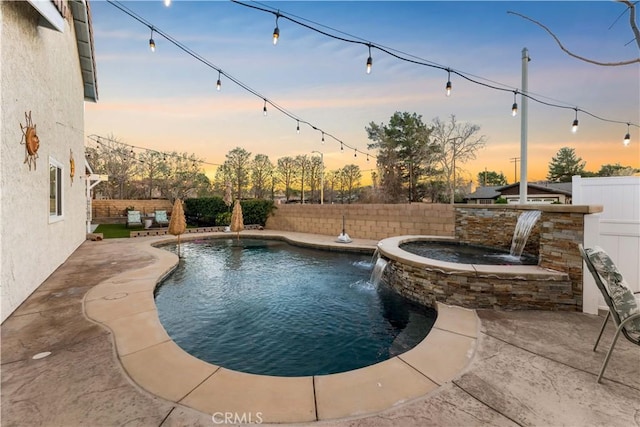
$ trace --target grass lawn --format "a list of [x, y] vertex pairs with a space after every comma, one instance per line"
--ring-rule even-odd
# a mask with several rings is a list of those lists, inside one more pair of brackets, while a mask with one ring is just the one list
[[126, 238], [130, 237], [130, 231], [139, 231], [145, 229], [142, 227], [135, 227], [127, 228], [125, 224], [100, 224], [94, 232], [97, 233], [102, 233], [105, 239], [110, 238]]
[[[125, 224], [100, 224], [93, 233], [102, 233], [105, 239], [112, 238], [130, 238], [130, 231], [140, 231], [144, 230], [144, 227], [135, 227], [127, 228]], [[187, 226], [187, 228], [195, 228], [195, 226]]]

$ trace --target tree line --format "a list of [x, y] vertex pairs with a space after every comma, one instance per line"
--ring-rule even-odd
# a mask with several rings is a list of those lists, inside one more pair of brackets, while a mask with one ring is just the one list
[[[109, 174], [109, 181], [100, 184], [99, 189], [104, 197], [125, 199], [158, 197], [167, 199], [214, 196], [221, 196], [230, 192], [235, 199], [275, 199], [281, 197], [287, 202], [320, 203], [322, 195], [325, 203], [402, 203], [420, 201], [447, 203], [461, 200], [465, 193], [467, 178], [462, 178], [463, 164], [475, 158], [477, 151], [485, 146], [486, 137], [479, 134], [480, 126], [469, 123], [460, 123], [453, 114], [446, 121], [435, 117], [428, 126], [417, 113], [395, 112], [387, 123], [371, 123], [365, 127], [369, 140], [368, 149], [375, 150], [376, 170], [371, 173], [372, 186], [361, 187], [362, 173], [358, 165], [350, 164], [335, 170], [325, 170], [320, 156], [309, 155], [285, 156], [272, 161], [267, 154], [253, 154], [238, 146], [226, 154], [224, 163], [217, 168], [214, 179], [210, 181], [202, 168], [203, 161], [193, 154], [173, 152], [163, 153], [151, 150], [136, 154], [128, 146], [112, 136], [94, 148], [87, 148], [87, 157], [95, 173]], [[577, 156], [574, 149], [563, 146], [551, 160], [547, 179], [552, 182], [571, 181], [572, 175], [591, 176], [631, 175], [639, 171], [626, 165], [603, 165], [598, 173], [585, 171], [586, 162]], [[504, 173], [484, 170], [476, 175], [480, 186], [508, 185]]]

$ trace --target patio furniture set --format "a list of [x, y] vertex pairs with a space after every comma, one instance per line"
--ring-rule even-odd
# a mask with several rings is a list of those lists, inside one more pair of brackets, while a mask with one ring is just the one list
[[155, 223], [155, 226], [160, 228], [168, 226], [169, 222], [166, 210], [156, 210], [153, 214], [146, 217], [142, 216], [140, 211], [132, 210], [127, 211], [127, 228], [134, 227], [140, 227], [144, 226], [145, 230], [151, 228]]

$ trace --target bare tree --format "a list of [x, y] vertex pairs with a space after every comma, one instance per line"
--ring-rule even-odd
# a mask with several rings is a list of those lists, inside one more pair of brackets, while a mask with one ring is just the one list
[[256, 198], [261, 199], [265, 198], [266, 192], [268, 190], [274, 170], [274, 166], [267, 155], [261, 154], [257, 154], [251, 164], [251, 174], [254, 196]]
[[101, 174], [105, 174], [109, 176], [109, 181], [100, 183], [99, 187], [106, 197], [123, 199], [130, 198], [131, 182], [133, 181], [139, 162], [133, 149], [112, 134], [104, 138], [99, 138], [97, 147], [87, 149], [87, 155], [94, 172]]
[[284, 185], [284, 189], [286, 201], [289, 201], [291, 196], [292, 190], [292, 185], [295, 177], [296, 169], [296, 164], [294, 158], [287, 156], [277, 160], [277, 170], [279, 177], [279, 181]]
[[183, 199], [196, 196], [202, 193], [210, 191], [210, 181], [203, 172], [201, 168], [201, 164], [202, 160], [198, 158], [193, 154], [172, 152], [166, 155], [167, 168], [168, 168], [167, 176], [159, 186], [161, 191], [162, 196], [172, 201], [178, 198]]
[[301, 195], [301, 203], [304, 203], [305, 199], [304, 198], [305, 181], [308, 177], [310, 165], [310, 158], [306, 155], [299, 155], [295, 157], [295, 161], [297, 172], [296, 174], [297, 178], [300, 183]]
[[144, 195], [149, 198], [153, 198], [153, 194], [154, 187], [157, 187], [160, 181], [166, 178], [168, 174], [168, 170], [166, 160], [166, 155], [156, 151], [146, 151], [138, 155], [139, 163], [139, 174], [142, 182], [146, 184], [147, 188]]
[[[602, 66], [619, 66], [628, 65], [640, 62], [640, 57], [628, 60], [613, 62], [604, 62], [585, 57], [574, 53], [564, 46], [558, 37], [546, 26], [538, 21], [517, 12], [509, 11], [507, 13], [515, 15], [527, 20], [537, 25], [543, 29], [553, 38], [560, 48], [563, 51], [570, 56], [585, 62]], [[639, 49], [640, 47], [640, 31], [636, 22], [636, 3], [629, 0], [615, 0], [619, 3], [626, 5], [626, 8], [629, 12], [629, 24], [634, 35], [634, 38]]]
[[438, 117], [434, 118], [432, 122], [431, 135], [432, 141], [438, 145], [439, 149], [439, 155], [438, 159], [444, 176], [448, 184], [450, 192], [450, 203], [455, 203], [455, 190], [456, 172], [460, 169], [460, 165], [470, 160], [475, 159], [477, 150], [485, 146], [485, 136], [476, 136], [481, 128], [477, 125], [466, 123], [458, 123], [456, 119], [455, 115], [451, 115], [449, 120], [446, 122], [441, 121]]
[[226, 159], [224, 164], [229, 174], [230, 180], [233, 184], [235, 191], [235, 196], [238, 200], [242, 199], [243, 191], [249, 187], [249, 170], [251, 153], [240, 147], [237, 147], [226, 154]]
[[360, 180], [362, 176], [359, 166], [354, 164], [350, 164], [343, 167], [340, 171], [341, 190], [343, 203], [344, 203], [345, 198], [350, 205], [355, 195], [356, 188], [360, 186]]
[[[323, 173], [322, 168], [322, 161], [320, 157], [314, 156], [310, 159], [308, 179], [311, 193], [311, 201], [315, 200], [314, 196], [319, 188], [321, 184], [321, 177]], [[317, 196], [318, 200], [320, 200], [320, 195]]]

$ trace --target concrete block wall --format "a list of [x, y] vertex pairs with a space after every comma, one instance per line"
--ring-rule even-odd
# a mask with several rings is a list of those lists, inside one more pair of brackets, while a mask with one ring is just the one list
[[346, 232], [350, 237], [377, 240], [392, 236], [417, 234], [421, 235], [454, 236], [454, 213], [452, 205], [438, 204], [413, 203], [411, 204], [361, 204], [339, 205], [304, 205], [300, 204], [278, 205], [276, 211], [268, 218], [265, 228], [267, 229], [338, 236], [342, 231], [342, 219], [344, 214]]
[[163, 199], [133, 200], [107, 199], [97, 199], [92, 201], [92, 214], [93, 218], [125, 217], [126, 213], [125, 210], [130, 207], [141, 212], [144, 216], [157, 210], [167, 210], [169, 214], [173, 205], [169, 200]]

